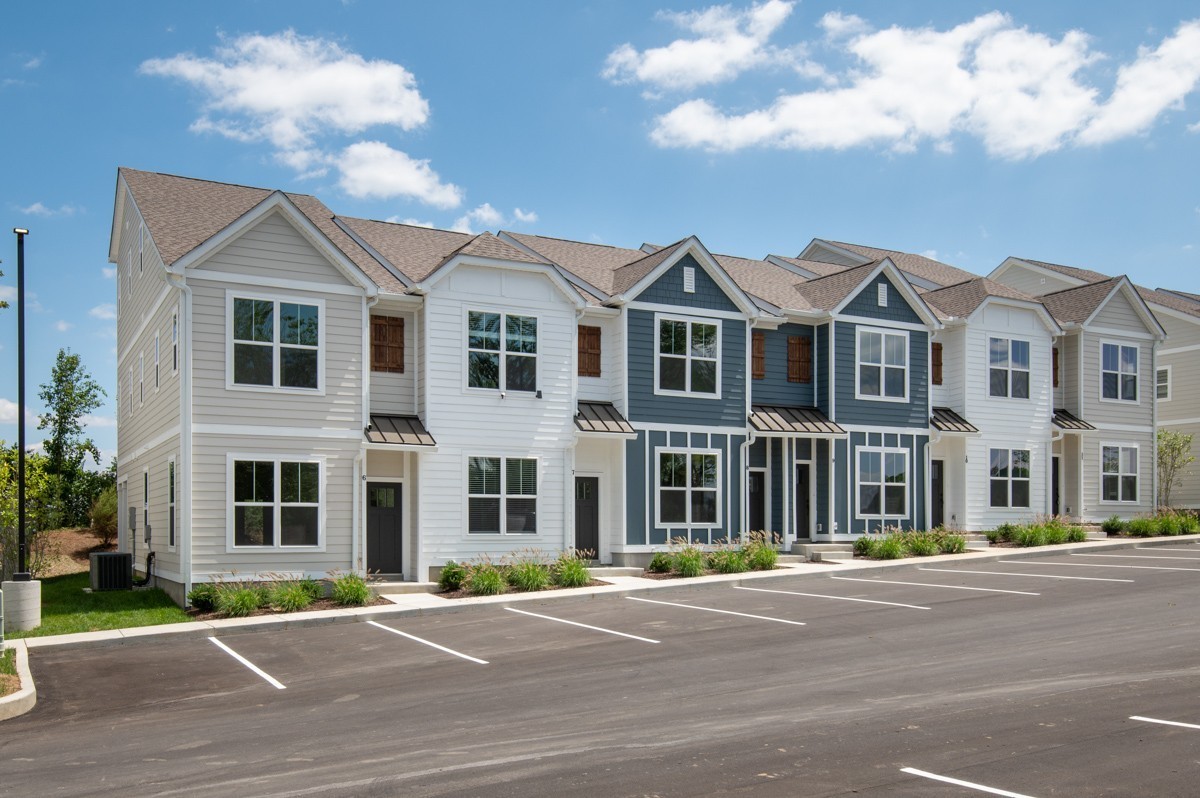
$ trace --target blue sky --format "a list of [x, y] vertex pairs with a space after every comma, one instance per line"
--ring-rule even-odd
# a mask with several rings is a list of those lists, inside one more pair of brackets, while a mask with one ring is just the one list
[[[33, 411], [58, 347], [70, 346], [111, 394], [88, 428], [105, 453], [115, 453], [115, 290], [107, 254], [116, 169], [123, 166], [316, 194], [340, 214], [480, 230], [510, 229], [633, 247], [695, 234], [714, 252], [754, 257], [797, 254], [813, 236], [923, 253], [982, 274], [1013, 254], [1130, 275], [1139, 283], [1200, 292], [1200, 11], [1185, 2], [857, 3], [552, 3], [267, 2], [30, 3], [0, 28], [1, 215], [0, 298], [12, 298], [16, 226], [27, 227], [28, 397]], [[16, 439], [15, 310], [0, 311], [0, 439]]]

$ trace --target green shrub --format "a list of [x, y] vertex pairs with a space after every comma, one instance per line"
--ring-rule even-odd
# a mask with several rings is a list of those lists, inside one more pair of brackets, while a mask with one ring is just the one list
[[273, 608], [282, 612], [294, 612], [307, 609], [314, 601], [310, 593], [299, 580], [293, 580], [277, 582], [272, 586], [270, 603]]
[[696, 577], [704, 574], [706, 562], [705, 554], [698, 546], [689, 543], [683, 545], [673, 556], [673, 568], [676, 573], [685, 578]]
[[962, 535], [945, 532], [938, 532], [938, 543], [941, 553], [950, 554], [958, 554], [966, 551], [966, 538]]
[[1012, 541], [1022, 547], [1033, 547], [1047, 545], [1047, 528], [1042, 525], [1034, 525], [1032, 526], [1018, 526], [1012, 534]]
[[553, 581], [559, 586], [565, 588], [573, 588], [587, 586], [591, 581], [591, 574], [587, 564], [586, 552], [578, 553], [565, 552], [559, 556], [552, 569]]
[[1200, 533], [1200, 521], [1193, 515], [1189, 513], [1182, 513], [1178, 515], [1182, 534], [1195, 534]]
[[1126, 531], [1128, 535], [1135, 537], [1148, 537], [1155, 536], [1158, 532], [1158, 525], [1152, 518], [1141, 517], [1130, 520], [1126, 525]]
[[212, 583], [195, 584], [187, 594], [187, 601], [188, 605], [202, 612], [209, 612], [216, 609], [218, 596], [218, 586]]
[[938, 541], [931, 533], [919, 532], [911, 532], [899, 536], [908, 553], [917, 556], [932, 556], [938, 554], [942, 551]]
[[708, 566], [719, 573], [729, 574], [747, 572], [750, 568], [749, 559], [743, 550], [735, 548], [722, 548], [707, 554]]
[[468, 575], [464, 585], [468, 592], [473, 595], [479, 596], [498, 595], [506, 591], [506, 582], [502, 573], [498, 567], [486, 560], [470, 566]]
[[652, 573], [663, 574], [670, 573], [673, 569], [673, 557], [670, 553], [660, 551], [654, 553], [650, 560], [646, 570]]
[[863, 535], [855, 540], [853, 546], [853, 551], [856, 556], [874, 558], [876, 549], [878, 545], [878, 539], [869, 535]]
[[894, 559], [902, 559], [905, 555], [906, 551], [903, 539], [899, 534], [892, 533], [879, 540], [872, 554], [872, 558], [885, 560]]
[[1076, 526], [1071, 526], [1068, 531], [1067, 538], [1067, 542], [1074, 543], [1085, 542], [1087, 539], [1087, 533], [1082, 527]]
[[513, 560], [508, 564], [505, 574], [507, 583], [521, 591], [532, 592], [543, 590], [551, 585], [551, 574], [549, 565], [544, 561], [540, 553], [528, 552], [515, 555]]
[[310, 578], [306, 577], [297, 581], [300, 586], [310, 598], [311, 602], [315, 602], [325, 597], [325, 588], [323, 582]]
[[364, 577], [356, 573], [350, 573], [338, 574], [332, 581], [331, 597], [336, 604], [343, 606], [365, 606], [371, 599], [371, 592]]
[[1060, 545], [1066, 542], [1068, 530], [1064, 525], [1047, 523], [1049, 524], [1039, 525], [1046, 545]]
[[117, 493], [115, 485], [110, 485], [99, 493], [92, 505], [90, 515], [90, 530], [104, 547], [111, 545], [117, 534]]
[[754, 532], [749, 535], [749, 539], [743, 546], [743, 551], [746, 555], [750, 568], [754, 570], [774, 570], [777, 566], [779, 554], [775, 547], [773, 538], [768, 538], [768, 532]]
[[222, 615], [228, 617], [243, 617], [248, 616], [258, 609], [263, 602], [262, 593], [256, 586], [239, 583], [222, 584], [217, 593], [216, 609]]
[[468, 574], [468, 570], [466, 566], [450, 559], [442, 568], [440, 572], [438, 581], [439, 587], [442, 591], [455, 591], [460, 589], [467, 578]]
[[1125, 522], [1119, 516], [1114, 514], [1101, 523], [1101, 529], [1108, 535], [1119, 535], [1125, 528]]

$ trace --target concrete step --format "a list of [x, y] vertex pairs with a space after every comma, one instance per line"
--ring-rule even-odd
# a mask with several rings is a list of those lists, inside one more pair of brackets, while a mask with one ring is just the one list
[[853, 550], [849, 548], [845, 550], [828, 550], [824, 551], [820, 550], [811, 552], [808, 557], [814, 562], [845, 561], [853, 560], [854, 556]]
[[602, 579], [606, 576], [641, 576], [643, 573], [643, 569], [638, 567], [599, 566], [593, 566], [588, 569], [594, 578]]
[[794, 564], [806, 562], [808, 560], [805, 556], [793, 554], [781, 554], [778, 557], [778, 563], [783, 564]]
[[981, 536], [981, 539], [969, 538], [966, 543], [966, 551], [978, 551], [990, 549], [990, 543], [986, 538]]
[[793, 543], [791, 551], [792, 554], [802, 556], [813, 560], [812, 554], [819, 552], [838, 552], [843, 551], [852, 553], [853, 547], [851, 543]]
[[440, 588], [436, 582], [381, 581], [379, 582], [368, 582], [372, 595], [377, 596], [388, 594], [403, 594], [436, 593]]

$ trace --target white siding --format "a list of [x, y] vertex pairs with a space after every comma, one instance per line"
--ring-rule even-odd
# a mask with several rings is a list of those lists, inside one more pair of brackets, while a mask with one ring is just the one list
[[931, 385], [930, 403], [935, 407], [948, 407], [960, 412], [964, 409], [964, 382], [966, 370], [964, 343], [966, 332], [965, 327], [956, 327], [934, 333], [933, 341], [942, 343], [943, 385]]
[[996, 279], [1000, 283], [1033, 296], [1039, 296], [1082, 284], [1063, 277], [1044, 273], [1018, 265], [1013, 265]]
[[599, 476], [600, 508], [600, 550], [596, 556], [604, 562], [611, 562], [613, 547], [625, 544], [624, 504], [623, 499], [625, 488], [621, 462], [621, 452], [625, 442], [621, 439], [597, 438], [585, 438], [580, 440], [576, 452], [575, 475]]
[[578, 397], [583, 400], [616, 402], [617, 398], [613, 390], [614, 381], [622, 382], [622, 378], [617, 372], [618, 365], [623, 358], [623, 347], [619, 349], [620, 336], [617, 329], [623, 326], [620, 318], [607, 318], [587, 317], [578, 322], [582, 325], [599, 327], [601, 331], [601, 374], [600, 378], [578, 377]]

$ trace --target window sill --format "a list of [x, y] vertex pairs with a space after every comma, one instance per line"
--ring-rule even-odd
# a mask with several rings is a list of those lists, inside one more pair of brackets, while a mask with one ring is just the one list
[[719, 393], [704, 393], [655, 389], [654, 396], [660, 396], [712, 400], [718, 400], [722, 398]]
[[884, 402], [898, 404], [909, 403], [909, 397], [887, 397], [866, 395], [856, 394], [855, 399], [859, 401]]
[[241, 391], [263, 393], [295, 395], [300, 396], [325, 396], [324, 387], [315, 389], [309, 388], [281, 387], [261, 385], [227, 383], [226, 389], [232, 391]]

